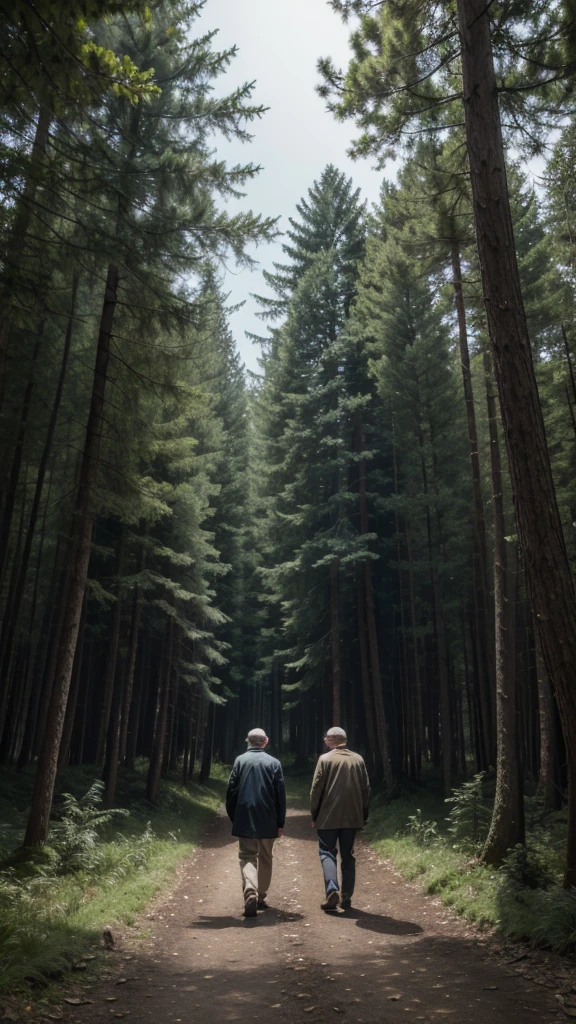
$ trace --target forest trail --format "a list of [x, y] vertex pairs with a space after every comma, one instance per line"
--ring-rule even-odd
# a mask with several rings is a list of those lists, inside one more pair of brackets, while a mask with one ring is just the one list
[[236, 840], [231, 837], [228, 819], [222, 815], [207, 829], [201, 846], [187, 863], [172, 893], [155, 903], [148, 916], [152, 934], [144, 945], [111, 953], [111, 976], [88, 991], [92, 1005], [66, 1006], [65, 1021], [93, 1024], [129, 1016], [130, 1024], [224, 1024], [228, 1022], [276, 1020], [282, 1024], [317, 1024], [338, 1013], [354, 1024], [395, 1024], [402, 1021], [429, 1023], [447, 1020], [459, 1024], [526, 1024], [529, 1020], [564, 1020], [552, 992], [525, 979], [513, 966], [506, 968], [490, 958], [467, 926], [434, 900], [406, 883], [364, 844], [357, 843], [357, 910], [330, 916], [321, 911], [322, 879], [315, 838], [307, 813], [292, 810], [287, 819], [285, 837], [277, 843], [269, 909], [250, 921], [243, 918]]

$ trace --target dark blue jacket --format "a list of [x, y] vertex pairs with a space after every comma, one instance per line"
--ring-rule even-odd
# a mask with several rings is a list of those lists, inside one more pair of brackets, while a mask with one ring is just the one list
[[233, 825], [232, 834], [240, 837], [261, 838], [276, 838], [279, 829], [284, 827], [286, 811], [286, 796], [282, 768], [280, 762], [269, 755], [261, 748], [251, 747], [235, 760], [230, 777], [226, 797], [226, 811]]

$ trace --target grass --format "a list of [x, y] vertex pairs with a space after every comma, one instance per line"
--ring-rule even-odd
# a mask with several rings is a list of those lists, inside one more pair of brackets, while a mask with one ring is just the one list
[[[467, 841], [466, 828], [469, 818], [464, 807], [463, 825], [453, 834], [454, 820], [447, 818], [455, 804], [447, 804], [439, 794], [439, 782], [432, 774], [423, 788], [404, 784], [400, 798], [390, 801], [377, 791], [373, 798], [368, 826], [363, 835], [378, 854], [389, 860], [404, 878], [421, 886], [423, 891], [438, 898], [479, 929], [492, 929], [511, 940], [524, 940], [560, 953], [576, 951], [576, 889], [566, 893], [561, 887], [566, 829], [566, 813], [543, 814], [533, 797], [526, 797], [527, 837], [527, 855], [514, 850], [500, 870], [481, 865], [477, 858], [490, 817], [490, 799], [482, 801], [477, 842]], [[286, 775], [288, 801], [293, 807], [308, 809], [311, 777]]]
[[[225, 792], [225, 772], [216, 768], [209, 785], [184, 787], [174, 780], [163, 780], [160, 807], [154, 808], [145, 800], [145, 775], [143, 766], [131, 774], [124, 774], [119, 784], [118, 803], [129, 810], [129, 816], [112, 819], [99, 835], [85, 867], [80, 860], [79, 869], [61, 874], [50, 845], [42, 859], [27, 871], [0, 871], [0, 993], [13, 993], [44, 984], [78, 966], [93, 949], [104, 926], [133, 925], [137, 915], [173, 875], [175, 868], [197, 843], [202, 827], [212, 818]], [[0, 858], [4, 857], [21, 842], [32, 783], [31, 773], [4, 773], [0, 798]], [[97, 772], [92, 767], [68, 770], [59, 781], [59, 793], [70, 792], [80, 798], [90, 787]]]
[[561, 953], [576, 950], [576, 890], [567, 893], [560, 888], [565, 838], [565, 815], [558, 813], [542, 817], [532, 797], [527, 799], [527, 856], [513, 850], [503, 867], [497, 870], [480, 864], [476, 855], [480, 847], [453, 837], [447, 817], [450, 807], [438, 796], [433, 781], [428, 788], [406, 787], [398, 800], [388, 801], [379, 793], [374, 797], [366, 837], [377, 853], [390, 860], [406, 879], [418, 883], [426, 893], [434, 895], [468, 921], [481, 928], [492, 928], [502, 935], [514, 940], [525, 940]]

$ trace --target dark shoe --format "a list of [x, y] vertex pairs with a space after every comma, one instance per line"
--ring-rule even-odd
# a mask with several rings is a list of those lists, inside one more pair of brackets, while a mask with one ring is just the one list
[[245, 903], [244, 912], [244, 916], [252, 918], [257, 916], [257, 912], [258, 902], [256, 896], [249, 898]]
[[340, 893], [336, 890], [332, 890], [327, 896], [324, 902], [321, 903], [321, 908], [325, 911], [335, 911], [338, 907], [340, 900]]
[[351, 897], [342, 897], [340, 902], [340, 906], [343, 911], [347, 911], [352, 909]]
[[266, 898], [258, 898], [257, 904], [257, 908], [261, 910], [269, 909], [269, 906], [265, 899]]

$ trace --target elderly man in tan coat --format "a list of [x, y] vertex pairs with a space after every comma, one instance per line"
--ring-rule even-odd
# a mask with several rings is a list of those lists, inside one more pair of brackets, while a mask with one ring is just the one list
[[[345, 910], [350, 910], [355, 884], [355, 872], [354, 843], [357, 831], [365, 826], [368, 816], [370, 793], [369, 778], [363, 758], [348, 748], [346, 734], [342, 728], [334, 727], [327, 731], [325, 739], [329, 752], [320, 756], [313, 779], [310, 797], [311, 803], [312, 826], [317, 829], [320, 857], [324, 875], [326, 898], [320, 907], [326, 911], [336, 911], [339, 905]], [[338, 882], [337, 857], [338, 846], [340, 851], [342, 883], [341, 890]]]

